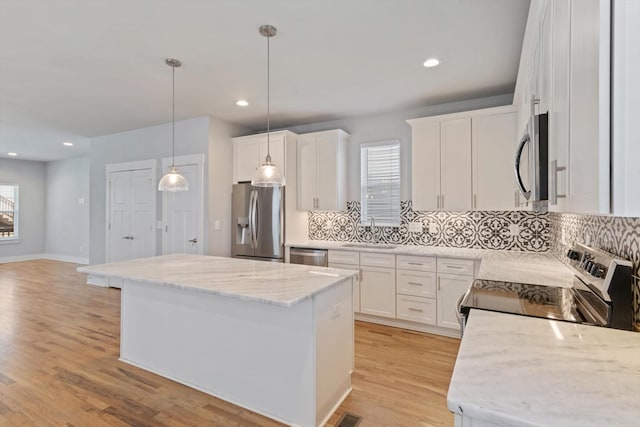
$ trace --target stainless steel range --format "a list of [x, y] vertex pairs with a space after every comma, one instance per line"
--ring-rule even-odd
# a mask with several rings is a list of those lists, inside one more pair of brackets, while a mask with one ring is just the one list
[[572, 288], [566, 288], [485, 280], [475, 280], [459, 304], [463, 332], [472, 308], [586, 324], [628, 330], [632, 330], [632, 263], [607, 252], [579, 244], [566, 253], [575, 276]]

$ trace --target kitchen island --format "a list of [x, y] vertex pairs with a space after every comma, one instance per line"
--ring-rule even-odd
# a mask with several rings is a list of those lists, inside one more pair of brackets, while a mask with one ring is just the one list
[[455, 413], [457, 427], [530, 426], [594, 427], [611, 426], [638, 426], [640, 421], [638, 398], [640, 394], [640, 333], [565, 322], [477, 310], [472, 310], [460, 347], [448, 393], [448, 409]]
[[197, 389], [289, 425], [314, 426], [323, 425], [351, 390], [354, 350], [352, 299], [353, 271], [195, 255], [169, 255], [109, 264], [80, 267], [78, 271], [94, 275], [122, 280], [120, 360]]

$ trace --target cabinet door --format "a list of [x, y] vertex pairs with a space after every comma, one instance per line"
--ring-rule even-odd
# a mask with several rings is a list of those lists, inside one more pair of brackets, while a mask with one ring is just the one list
[[338, 182], [338, 136], [337, 132], [319, 134], [317, 140], [317, 156], [318, 172], [317, 189], [318, 209], [323, 210], [338, 210], [345, 209], [346, 206], [340, 206], [338, 202], [338, 186], [342, 184]]
[[552, 10], [554, 1], [547, 3], [540, 28], [540, 47], [539, 80], [539, 112], [544, 113], [549, 111], [551, 98], [551, 77], [552, 55]]
[[439, 274], [438, 277], [437, 303], [437, 325], [443, 327], [459, 329], [461, 325], [458, 321], [457, 316], [457, 301], [467, 290], [473, 281], [473, 277], [467, 276], [462, 276]]
[[265, 159], [259, 160], [260, 155], [259, 146], [260, 142], [258, 138], [242, 138], [233, 141], [233, 160], [234, 162], [233, 167], [234, 183], [250, 181], [252, 180], [254, 173], [260, 162]]
[[517, 114], [515, 112], [501, 114], [475, 117], [472, 119], [473, 145], [473, 178], [474, 209], [481, 210], [508, 210], [515, 209], [514, 196], [515, 191], [513, 166], [514, 162], [513, 144], [517, 137]]
[[317, 187], [318, 175], [317, 166], [318, 162], [316, 137], [301, 135], [297, 142], [297, 192], [297, 206], [298, 210], [308, 211], [316, 209], [315, 202], [317, 195]]
[[425, 121], [421, 122], [412, 122], [412, 205], [414, 210], [419, 211], [436, 211], [439, 207], [440, 183], [440, 123], [437, 121]]
[[362, 313], [384, 317], [392, 318], [396, 318], [396, 297], [395, 274], [395, 269], [374, 267], [361, 266], [362, 276], [360, 287], [360, 307]]
[[360, 312], [360, 270], [359, 265], [333, 263], [329, 262], [329, 267], [350, 270], [355, 270], [359, 272], [353, 279], [353, 309], [354, 313]]
[[567, 201], [569, 210], [578, 213], [610, 213], [610, 196], [609, 95], [609, 43], [610, 3], [603, 0], [581, 0], [571, 2], [570, 83], [570, 163], [569, 167], [570, 179], [570, 196]]
[[[570, 36], [570, 12], [571, 0], [554, 0], [551, 4], [552, 9], [551, 13], [553, 29], [552, 44], [551, 77], [551, 99], [549, 109], [549, 159], [550, 163], [549, 174], [549, 191], [550, 197], [549, 210], [554, 211], [564, 211], [565, 199], [559, 197], [556, 204], [551, 204], [552, 194], [568, 195], [569, 125], [569, 114]], [[551, 168], [551, 164], [555, 159], [558, 167], [565, 167], [564, 171], [556, 171]], [[552, 187], [554, 181], [555, 177], [556, 186]]]
[[466, 211], [472, 208], [472, 188], [471, 132], [471, 118], [442, 121], [441, 123], [441, 210], [452, 211]]

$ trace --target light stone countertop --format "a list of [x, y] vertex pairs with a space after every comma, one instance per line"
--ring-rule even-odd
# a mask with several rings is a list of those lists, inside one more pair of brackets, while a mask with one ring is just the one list
[[637, 401], [640, 394], [640, 333], [486, 311], [472, 310], [462, 340], [448, 394], [448, 408], [455, 413], [501, 425], [516, 426], [561, 426], [565, 427], [640, 426], [640, 406]]
[[296, 247], [364, 252], [377, 252], [404, 255], [446, 257], [480, 260], [480, 268], [476, 277], [478, 279], [525, 283], [539, 285], [561, 287], [571, 287], [574, 279], [574, 273], [557, 259], [550, 252], [533, 252], [460, 248], [429, 246], [398, 245], [391, 249], [383, 249], [385, 245], [363, 244], [356, 247], [345, 247], [350, 242], [322, 241], [310, 241], [302, 243], [286, 245], [290, 247]]
[[248, 300], [288, 307], [292, 306], [357, 274], [355, 271], [339, 269], [287, 264], [281, 263], [196, 255], [185, 255], [181, 254], [152, 257], [115, 263], [87, 266], [78, 268], [79, 272], [159, 284]]

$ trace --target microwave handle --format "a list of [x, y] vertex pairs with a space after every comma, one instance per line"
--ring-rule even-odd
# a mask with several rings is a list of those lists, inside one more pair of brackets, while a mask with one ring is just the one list
[[528, 142], [530, 142], [530, 137], [527, 133], [520, 142], [516, 151], [515, 162], [515, 171], [516, 181], [519, 189], [523, 196], [528, 200], [530, 199], [531, 191], [526, 189], [523, 182], [520, 172], [520, 166], [522, 154], [525, 147]]

